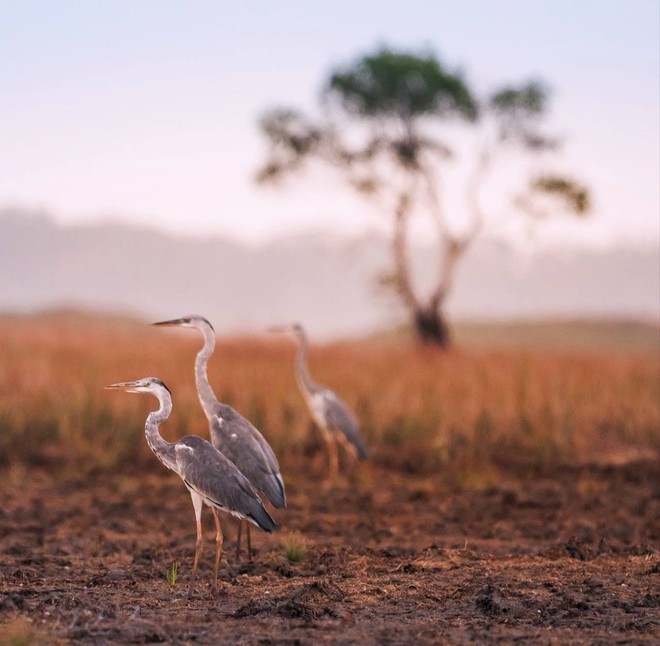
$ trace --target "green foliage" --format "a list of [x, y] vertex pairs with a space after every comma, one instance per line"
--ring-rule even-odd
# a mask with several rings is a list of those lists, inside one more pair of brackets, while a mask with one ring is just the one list
[[391, 180], [379, 177], [382, 162], [393, 162], [395, 166], [416, 173], [420, 171], [422, 154], [428, 153], [439, 160], [448, 159], [453, 152], [442, 140], [417, 132], [420, 118], [448, 119], [454, 116], [473, 123], [479, 115], [479, 104], [461, 75], [446, 71], [433, 55], [396, 52], [388, 48], [382, 48], [373, 54], [362, 57], [347, 68], [332, 73], [326, 85], [324, 96], [328, 103], [339, 107], [345, 117], [366, 126], [361, 142], [345, 143], [343, 130], [314, 123], [299, 112], [288, 108], [278, 108], [265, 113], [260, 120], [260, 127], [270, 145], [269, 159], [256, 175], [259, 182], [277, 181], [290, 172], [298, 171], [308, 159], [315, 157], [346, 172], [347, 181], [354, 190], [365, 195], [374, 195]]
[[260, 122], [261, 128], [271, 143], [272, 149], [272, 155], [270, 160], [258, 173], [257, 180], [261, 182], [279, 179], [285, 172], [297, 169], [306, 155], [317, 151], [323, 139], [323, 132], [314, 126], [300, 113], [289, 109], [275, 109], [263, 115]]
[[169, 587], [173, 590], [176, 588], [177, 580], [178, 567], [178, 563], [176, 561], [171, 564], [171, 566], [166, 575], [166, 579]]
[[508, 86], [503, 88], [494, 94], [491, 99], [490, 104], [494, 111], [501, 116], [507, 116], [518, 119], [541, 115], [546, 110], [547, 95], [547, 91], [540, 82], [532, 81], [518, 87], [512, 86]]
[[476, 120], [479, 111], [477, 101], [460, 75], [447, 72], [435, 56], [428, 54], [417, 55], [395, 51], [384, 47], [373, 54], [362, 57], [347, 68], [331, 74], [326, 91], [329, 98], [337, 101], [347, 113], [369, 118], [380, 117], [407, 120], [424, 115], [433, 115], [441, 117], [457, 116], [472, 121]]
[[[544, 84], [536, 80], [507, 85], [492, 94], [489, 99], [480, 101], [461, 74], [448, 71], [432, 53], [399, 51], [384, 46], [331, 73], [326, 83], [323, 95], [326, 105], [337, 108], [344, 119], [332, 125], [314, 121], [296, 110], [280, 108], [269, 111], [261, 119], [260, 126], [270, 145], [269, 158], [256, 177], [262, 182], [279, 180], [287, 174], [301, 170], [306, 161], [316, 159], [342, 171], [349, 187], [363, 195], [398, 200], [405, 198], [409, 211], [412, 203], [440, 214], [443, 210], [436, 190], [430, 188], [442, 174], [442, 164], [452, 159], [453, 151], [431, 126], [453, 117], [469, 123], [488, 120], [497, 127], [498, 141], [491, 150], [483, 151], [470, 190], [476, 192], [497, 149], [507, 145], [519, 145], [531, 154], [557, 148], [559, 141], [538, 130], [540, 122], [547, 109], [549, 94]], [[528, 193], [515, 203], [522, 211], [536, 215], [548, 215], [550, 210], [537, 209], [539, 195], [560, 198], [564, 207], [577, 214], [586, 214], [591, 204], [587, 188], [567, 178], [541, 176], [528, 186]], [[405, 266], [397, 264], [395, 281], [389, 286], [406, 284], [400, 275]]]
[[538, 119], [546, 112], [548, 93], [544, 86], [538, 81], [530, 81], [519, 86], [506, 86], [494, 94], [490, 100], [490, 108], [498, 122], [500, 140], [518, 143], [531, 151], [540, 151], [556, 148], [559, 142], [555, 139], [545, 136], [538, 131]]
[[283, 553], [290, 562], [302, 562], [306, 556], [307, 544], [305, 538], [297, 531], [287, 533], [282, 539], [281, 544]]
[[[329, 74], [323, 94], [326, 119], [315, 123], [293, 109], [270, 110], [261, 120], [261, 128], [270, 144], [269, 157], [257, 176], [258, 182], [277, 181], [315, 159], [339, 171], [347, 185], [357, 193], [379, 202], [392, 218], [391, 270], [381, 278], [381, 284], [398, 297], [410, 316], [419, 340], [446, 348], [451, 339], [442, 309], [454, 282], [455, 266], [481, 230], [486, 219], [479, 196], [492, 170], [507, 158], [500, 153], [515, 146], [532, 155], [556, 148], [559, 142], [538, 128], [548, 104], [548, 91], [539, 80], [505, 86], [486, 99], [479, 100], [461, 73], [448, 71], [432, 53], [398, 51], [384, 46]], [[481, 133], [481, 142], [471, 162], [467, 163], [464, 182], [468, 222], [463, 234], [457, 234], [450, 225], [443, 182], [447, 164], [455, 157], [445, 130], [450, 119], [468, 124]], [[589, 190], [575, 181], [547, 175], [523, 186], [524, 193], [513, 200], [518, 216], [525, 214], [540, 219], [563, 210], [582, 216], [590, 210]], [[439, 269], [435, 283], [422, 294], [414, 278], [406, 240], [412, 217], [424, 213], [430, 215], [438, 226]]]
[[532, 189], [562, 199], [566, 207], [577, 215], [583, 216], [587, 214], [590, 208], [590, 198], [588, 189], [570, 178], [550, 175], [543, 175], [532, 181]]

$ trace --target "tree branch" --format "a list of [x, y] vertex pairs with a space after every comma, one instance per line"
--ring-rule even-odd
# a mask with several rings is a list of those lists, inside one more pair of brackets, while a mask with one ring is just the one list
[[479, 201], [479, 194], [489, 171], [491, 167], [493, 154], [486, 146], [481, 153], [475, 170], [467, 183], [466, 192], [466, 200], [472, 216], [472, 221], [468, 232], [464, 235], [463, 239], [465, 247], [469, 246], [474, 240], [480, 232], [483, 227], [484, 221], [484, 214]]
[[411, 271], [407, 248], [407, 238], [408, 222], [411, 211], [413, 188], [401, 192], [395, 211], [395, 218], [392, 245], [394, 264], [394, 274], [393, 279], [395, 288], [408, 308], [414, 311], [418, 310], [420, 305], [413, 289]]
[[438, 229], [438, 234], [441, 239], [445, 238], [449, 236], [449, 229], [442, 206], [440, 196], [437, 187], [440, 183], [439, 179], [434, 180], [428, 166], [420, 163], [420, 170], [424, 179], [426, 186], [431, 215]]
[[451, 289], [457, 263], [469, 246], [473, 243], [483, 226], [484, 216], [478, 200], [480, 189], [486, 177], [491, 164], [491, 154], [485, 147], [480, 156], [475, 170], [468, 183], [466, 191], [466, 198], [472, 213], [472, 223], [467, 233], [460, 237], [451, 234], [447, 222], [442, 213], [438, 195], [432, 180], [426, 171], [424, 173], [428, 183], [428, 189], [431, 203], [436, 204], [437, 220], [439, 227], [441, 254], [438, 281], [436, 287], [431, 293], [429, 300], [429, 308], [436, 310], [441, 306]]

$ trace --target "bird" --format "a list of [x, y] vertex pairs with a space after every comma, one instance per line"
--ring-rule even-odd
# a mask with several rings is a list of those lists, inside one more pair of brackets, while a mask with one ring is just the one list
[[[198, 315], [191, 315], [181, 318], [157, 322], [154, 326], [173, 326], [196, 329], [204, 337], [204, 345], [195, 358], [195, 379], [198, 396], [209, 424], [211, 443], [231, 461], [245, 475], [255, 488], [263, 492], [270, 503], [276, 508], [286, 508], [285, 488], [278, 461], [271, 447], [261, 433], [246, 419], [230, 406], [222, 403], [217, 399], [210, 384], [207, 373], [208, 360], [214, 350], [216, 340], [214, 328], [206, 318]], [[239, 522], [236, 551], [237, 558], [240, 558], [241, 525]], [[247, 524], [248, 558], [252, 558], [250, 528]]]
[[182, 479], [191, 496], [196, 520], [196, 545], [192, 576], [188, 591], [188, 598], [192, 595], [199, 561], [203, 546], [201, 519], [203, 504], [211, 508], [214, 516], [216, 529], [216, 546], [213, 587], [217, 586], [218, 567], [222, 550], [223, 535], [218, 514], [219, 509], [255, 525], [265, 532], [270, 533], [276, 528], [276, 524], [264, 507], [256, 491], [249, 481], [230, 460], [205, 439], [195, 435], [187, 435], [174, 442], [168, 442], [160, 435], [159, 427], [169, 416], [172, 410], [171, 392], [162, 380], [154, 376], [131, 381], [112, 384], [105, 387], [135, 393], [148, 393], [157, 397], [160, 405], [158, 410], [150, 412], [145, 422], [145, 434], [148, 445], [159, 460]]
[[329, 477], [334, 480], [338, 473], [338, 456], [337, 443], [342, 444], [347, 451], [359, 460], [366, 460], [369, 455], [356, 418], [341, 399], [331, 390], [311, 380], [308, 373], [308, 337], [301, 323], [269, 327], [269, 332], [294, 332], [299, 344], [295, 365], [295, 375], [297, 383], [314, 421], [321, 431], [326, 444], [329, 458]]

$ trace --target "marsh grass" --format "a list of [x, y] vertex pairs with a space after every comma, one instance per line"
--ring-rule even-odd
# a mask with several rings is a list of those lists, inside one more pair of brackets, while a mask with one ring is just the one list
[[[657, 355], [527, 351], [517, 350], [460, 350], [444, 353], [404, 344], [367, 342], [330, 344], [311, 348], [310, 368], [315, 379], [335, 389], [358, 414], [375, 462], [384, 466], [462, 481], [489, 481], [494, 473], [507, 468], [541, 469], [564, 462], [605, 460], [621, 451], [656, 452], [660, 450], [660, 373]], [[187, 433], [207, 436], [207, 424], [196, 397], [192, 362], [201, 342], [192, 332], [168, 331], [120, 322], [19, 319], [0, 319], [0, 463], [20, 463], [81, 471], [146, 468], [161, 469], [143, 440], [144, 419], [157, 402], [151, 397], [103, 390], [105, 384], [148, 376], [160, 376], [173, 391], [174, 411], [161, 433], [170, 441]], [[318, 439], [309, 433], [309, 417], [293, 378], [294, 344], [280, 339], [220, 339], [209, 367], [209, 376], [217, 394], [252, 420], [263, 432], [278, 455], [284, 469], [294, 469], [318, 447]]]
[[281, 548], [284, 555], [290, 562], [297, 563], [304, 561], [307, 551], [307, 542], [300, 532], [296, 531], [286, 533], [281, 539]]
[[47, 636], [44, 632], [37, 629], [27, 618], [20, 616], [15, 616], [4, 622], [0, 623], [0, 646], [37, 646], [45, 644], [49, 644], [54, 646], [65, 643], [62, 640]]
[[166, 574], [166, 578], [168, 585], [171, 590], [175, 590], [177, 583], [178, 566], [178, 562], [174, 561], [169, 569]]

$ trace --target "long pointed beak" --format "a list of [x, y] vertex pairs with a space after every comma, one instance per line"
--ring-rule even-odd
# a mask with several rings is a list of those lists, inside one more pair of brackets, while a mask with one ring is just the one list
[[292, 329], [288, 326], [282, 325], [275, 325], [277, 326], [273, 326], [266, 328], [266, 332], [273, 333], [279, 333], [288, 332]]
[[186, 320], [182, 318], [178, 318], [180, 319], [175, 319], [157, 322], [150, 324], [153, 326], [180, 326], [185, 324]]
[[133, 388], [139, 383], [136, 381], [129, 382], [123, 382], [107, 385], [103, 388], [108, 389], [125, 390], [129, 391]]

